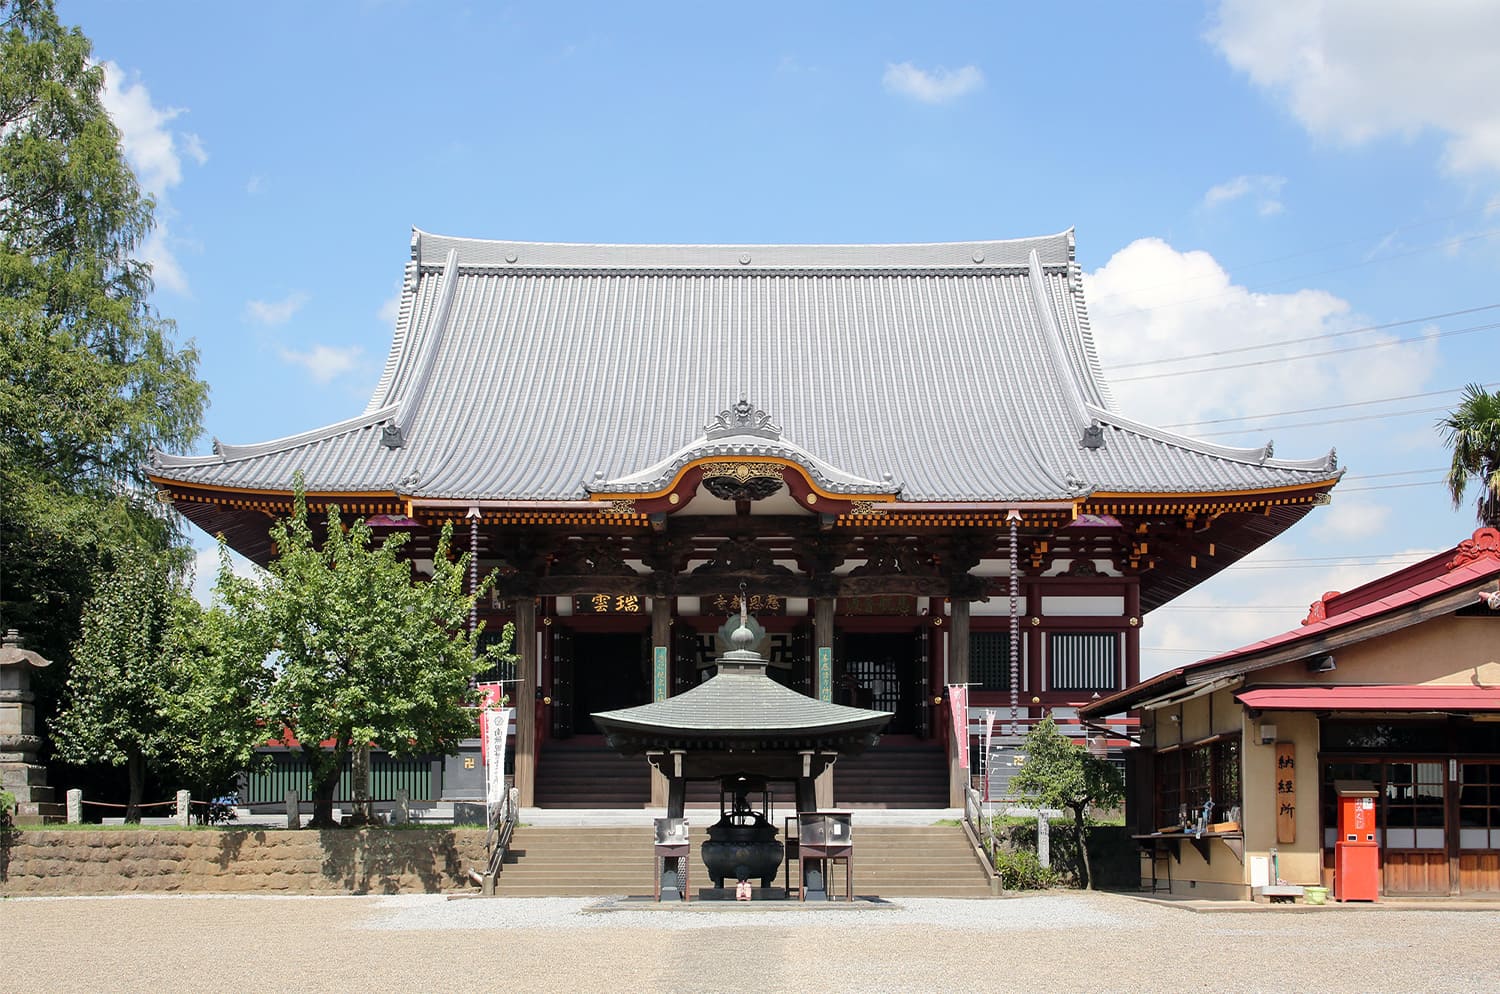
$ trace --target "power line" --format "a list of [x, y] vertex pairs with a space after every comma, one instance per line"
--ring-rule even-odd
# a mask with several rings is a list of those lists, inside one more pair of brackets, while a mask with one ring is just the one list
[[1446, 467], [1438, 467], [1428, 469], [1397, 471], [1383, 473], [1350, 475], [1344, 477], [1345, 482], [1356, 480], [1362, 481], [1369, 479], [1385, 478], [1445, 472]]
[[[1158, 426], [1164, 428], [1180, 428], [1227, 423], [1237, 421], [1243, 421], [1337, 410], [1436, 396], [1444, 396], [1461, 392], [1463, 386], [1449, 389], [1352, 402], [1276, 412], [1269, 412], [1258, 414], [1165, 424]], [[1486, 390], [1500, 385], [1500, 383], [1480, 384]]]
[[1116, 378], [1111, 382], [1120, 383], [1159, 379], [1203, 373], [1225, 371], [1269, 365], [1381, 348], [1387, 348], [1433, 341], [1437, 339], [1491, 330], [1500, 327], [1500, 323], [1491, 323], [1422, 336], [1414, 336], [1383, 342], [1378, 342], [1261, 360], [1250, 362], [1172, 371], [1128, 377]]
[[1435, 407], [1358, 415], [1341, 418], [1321, 419], [1316, 421], [1298, 422], [1270, 425], [1249, 426], [1237, 429], [1227, 429], [1213, 432], [1195, 433], [1195, 437], [1207, 438], [1292, 429], [1384, 419], [1450, 411], [1448, 406]]
[[1334, 339], [1459, 316], [1500, 308], [1500, 302], [1461, 310], [1418, 317], [1324, 334], [1277, 340], [1272, 342], [1159, 359], [1144, 360], [1112, 365], [1109, 369], [1116, 370], [1222, 356], [1275, 348], [1308, 341]]
[[1389, 484], [1366, 487], [1349, 488], [1345, 489], [1341, 488], [1338, 492], [1342, 494], [1398, 489], [1435, 486], [1444, 484], [1446, 480], [1434, 480], [1395, 484]]

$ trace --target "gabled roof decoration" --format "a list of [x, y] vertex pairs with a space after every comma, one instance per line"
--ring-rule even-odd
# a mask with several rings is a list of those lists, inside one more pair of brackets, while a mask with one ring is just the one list
[[[911, 502], [1052, 501], [1099, 493], [1206, 495], [1329, 485], [1339, 476], [1330, 459], [1280, 460], [1265, 449], [1227, 449], [1139, 424], [1113, 411], [1088, 325], [1071, 233], [1005, 241], [899, 245], [569, 245], [452, 238], [417, 231], [413, 237], [389, 359], [363, 416], [256, 446], [222, 445], [213, 457], [156, 456], [157, 481], [209, 488], [285, 491], [299, 469], [310, 492], [395, 492], [417, 500], [582, 500], [599, 491], [648, 492], [676, 467], [713, 455], [772, 455], [796, 463], [832, 493], [895, 494]], [[727, 398], [753, 398], [775, 423], [703, 427]]]

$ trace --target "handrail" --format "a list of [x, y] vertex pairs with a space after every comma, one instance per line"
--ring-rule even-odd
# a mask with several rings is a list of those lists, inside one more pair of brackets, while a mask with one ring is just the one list
[[984, 808], [981, 796], [972, 786], [966, 786], [963, 824], [976, 856], [983, 865], [993, 893], [1000, 893], [999, 873], [995, 865], [995, 851], [997, 843], [992, 819], [985, 817]]
[[490, 823], [486, 836], [487, 865], [485, 871], [476, 882], [480, 884], [482, 893], [486, 896], [494, 896], [496, 880], [503, 866], [519, 816], [519, 790], [513, 786], [508, 788], [489, 818]]

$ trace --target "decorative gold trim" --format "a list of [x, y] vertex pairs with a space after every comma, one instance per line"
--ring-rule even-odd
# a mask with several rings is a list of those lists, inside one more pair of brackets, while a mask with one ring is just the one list
[[615, 499], [610, 502], [610, 513], [615, 514], [636, 514], [636, 503], [634, 499]]
[[889, 511], [879, 502], [868, 500], [856, 500], [851, 502], [850, 515], [885, 515]]
[[742, 484], [752, 479], [783, 479], [780, 464], [765, 462], [737, 462], [712, 462], [701, 464], [702, 476], [704, 480], [716, 478], [731, 478]]

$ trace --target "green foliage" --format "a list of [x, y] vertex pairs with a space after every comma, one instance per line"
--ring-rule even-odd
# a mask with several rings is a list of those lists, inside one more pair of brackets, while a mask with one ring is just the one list
[[1453, 454], [1446, 482], [1455, 510], [1460, 506], [1470, 483], [1478, 488], [1477, 516], [1481, 525], [1500, 528], [1500, 392], [1490, 393], [1475, 382], [1465, 387], [1459, 407], [1437, 424]]
[[193, 798], [210, 800], [231, 793], [241, 772], [254, 769], [262, 759], [254, 751], [266, 741], [266, 726], [270, 719], [269, 697], [271, 672], [262, 656], [246, 655], [229, 635], [230, 619], [219, 605], [205, 610], [193, 598], [178, 598], [162, 651], [169, 691], [162, 703], [161, 713], [169, 730], [171, 747], [162, 764], [176, 781], [191, 791]]
[[137, 549], [122, 552], [114, 569], [96, 580], [96, 592], [84, 607], [83, 636], [75, 648], [68, 684], [68, 704], [54, 724], [54, 740], [59, 756], [75, 764], [104, 763], [129, 768], [130, 794], [126, 820], [138, 819], [145, 767], [167, 753], [169, 736], [163, 712], [170, 684], [162, 653], [174, 612], [174, 600], [185, 596], [170, 575], [162, 556]]
[[1092, 876], [1086, 847], [1082, 845], [1095, 808], [1116, 808], [1124, 801], [1124, 782], [1119, 770], [1111, 763], [1080, 748], [1060, 732], [1049, 716], [1033, 727], [1024, 743], [1025, 762], [1011, 782], [1012, 787], [1030, 801], [1046, 807], [1064, 808], [1073, 811], [1086, 887], [1092, 887]]
[[332, 793], [351, 747], [369, 742], [397, 756], [455, 752], [460, 739], [477, 734], [470, 677], [503, 658], [501, 646], [477, 655], [478, 634], [467, 631], [468, 613], [476, 597], [487, 595], [490, 579], [473, 595], [464, 592], [468, 556], [451, 556], [451, 528], [443, 528], [430, 581], [414, 583], [410, 565], [397, 555], [407, 536], [398, 533], [377, 545], [362, 519], [345, 526], [336, 507], [329, 508], [324, 542], [316, 541], [299, 484], [293, 516], [274, 525], [271, 535], [279, 554], [263, 577], [246, 579], [221, 571], [218, 591], [227, 611], [224, 639], [246, 658], [270, 659], [275, 672], [268, 699], [273, 726], [282, 726], [299, 742], [314, 772], [315, 825], [331, 821]]
[[0, 546], [6, 550], [6, 567], [0, 571], [0, 612], [43, 654], [66, 665], [68, 651], [81, 634], [80, 619], [93, 574], [110, 565], [112, 551], [138, 543], [164, 549], [174, 537], [173, 519], [150, 500], [145, 468], [152, 447], [187, 447], [198, 434], [207, 387], [196, 378], [197, 352], [172, 342], [173, 327], [149, 308], [150, 270], [135, 254], [152, 227], [152, 202], [141, 193], [120, 149], [120, 135], [101, 105], [103, 69], [90, 60], [91, 45], [81, 31], [60, 26], [50, 0], [9, 0], [0, 5], [0, 374]]
[[1009, 849], [1001, 848], [994, 852], [994, 863], [1001, 880], [1001, 886], [1007, 890], [1032, 890], [1045, 889], [1055, 886], [1058, 881], [1057, 875], [1051, 868], [1042, 866], [1036, 851], [1027, 849]]
[[7, 790], [0, 789], [0, 827], [8, 826], [13, 816], [17, 802], [14, 794]]

